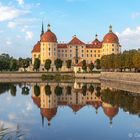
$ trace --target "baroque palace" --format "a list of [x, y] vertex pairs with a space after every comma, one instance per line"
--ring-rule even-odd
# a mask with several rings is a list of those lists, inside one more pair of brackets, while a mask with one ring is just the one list
[[62, 71], [69, 71], [66, 67], [66, 62], [67, 60], [71, 60], [72, 62], [72, 69], [70, 70], [74, 70], [81, 71], [82, 61], [82, 60], [86, 60], [87, 64], [90, 64], [92, 61], [93, 63], [98, 59], [100, 59], [103, 55], [116, 54], [120, 53], [121, 51], [121, 46], [119, 42], [119, 40], [117, 36], [112, 30], [112, 26], [110, 24], [109, 29], [109, 31], [104, 37], [102, 41], [99, 41], [98, 36], [99, 35], [95, 35], [95, 39], [89, 43], [85, 43], [76, 37], [76, 35], [73, 36], [72, 40], [67, 43], [58, 43], [56, 35], [52, 32], [50, 28], [50, 24], [48, 24], [48, 29], [45, 33], [44, 30], [43, 23], [42, 25], [42, 29], [40, 37], [40, 39], [37, 43], [33, 48], [32, 53], [32, 64], [34, 64], [34, 62], [35, 58], [39, 58], [41, 61], [41, 66], [40, 70], [43, 71], [44, 71], [44, 64], [46, 59], [50, 59], [52, 62], [50, 71], [55, 71], [56, 69], [54, 63], [54, 61], [58, 58], [62, 60], [63, 60], [63, 66], [61, 70]]

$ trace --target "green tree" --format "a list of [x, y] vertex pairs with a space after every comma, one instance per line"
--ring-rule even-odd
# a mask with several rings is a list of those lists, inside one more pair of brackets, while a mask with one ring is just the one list
[[60, 59], [56, 59], [55, 62], [54, 62], [57, 70], [58, 72], [59, 68], [62, 68], [63, 61]]
[[136, 69], [136, 70], [140, 68], [140, 52], [138, 52], [134, 54], [133, 58], [133, 62], [134, 66]]
[[90, 72], [93, 72], [94, 66], [95, 65], [91, 62], [89, 66]]
[[63, 88], [58, 85], [55, 87], [55, 93], [57, 96], [61, 96], [63, 92]]
[[82, 63], [82, 69], [85, 73], [87, 70], [86, 60], [83, 60]]
[[100, 97], [101, 93], [101, 87], [98, 86], [96, 89], [96, 96], [99, 97]]
[[92, 84], [89, 86], [89, 90], [91, 94], [94, 92], [94, 86]]
[[29, 62], [30, 61], [26, 59], [22, 59], [20, 63], [20, 65], [24, 70], [25, 72], [26, 68], [28, 68], [30, 64]]
[[83, 96], [86, 96], [87, 88], [87, 84], [84, 84], [82, 87], [82, 92]]
[[29, 93], [30, 89], [26, 86], [25, 86], [23, 87], [22, 88], [22, 95], [29, 95]]
[[16, 86], [12, 84], [11, 86], [10, 84], [10, 92], [12, 96], [16, 96], [16, 90], [17, 92]]
[[67, 86], [66, 89], [66, 91], [67, 95], [71, 95], [72, 86], [71, 88], [71, 86]]
[[40, 59], [39, 58], [35, 58], [34, 65], [33, 64], [33, 69], [37, 71], [35, 72], [39, 71], [40, 65]]
[[10, 62], [10, 70], [13, 71], [17, 70], [18, 69], [17, 60], [16, 59], [12, 59]]
[[52, 92], [51, 93], [51, 89], [50, 85], [46, 85], [45, 88], [45, 94], [48, 96], [50, 96]]
[[34, 87], [34, 93], [36, 97], [40, 96], [40, 87], [36, 84]]
[[67, 60], [66, 63], [67, 68], [70, 69], [72, 64], [72, 61], [71, 60]]
[[100, 59], [98, 59], [95, 61], [96, 67], [97, 69], [101, 69]]
[[47, 71], [49, 71], [49, 70], [51, 67], [51, 63], [52, 63], [50, 59], [47, 59], [45, 62], [45, 66], [44, 66]]

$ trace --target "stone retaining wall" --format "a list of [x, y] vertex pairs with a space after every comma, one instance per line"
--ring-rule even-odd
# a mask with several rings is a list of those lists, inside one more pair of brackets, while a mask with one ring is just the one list
[[131, 73], [117, 72], [102, 72], [101, 75], [101, 80], [110, 80], [114, 81], [123, 82], [130, 84], [140, 84], [140, 73]]

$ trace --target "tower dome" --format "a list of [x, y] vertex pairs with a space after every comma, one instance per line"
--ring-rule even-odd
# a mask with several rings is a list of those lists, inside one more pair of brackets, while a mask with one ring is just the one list
[[41, 37], [41, 42], [48, 42], [57, 43], [57, 38], [55, 34], [50, 30], [50, 24], [48, 24], [48, 29]]
[[109, 29], [109, 33], [108, 33], [104, 36], [103, 43], [119, 43], [119, 39], [118, 39], [117, 35], [112, 32], [112, 26], [110, 25]]

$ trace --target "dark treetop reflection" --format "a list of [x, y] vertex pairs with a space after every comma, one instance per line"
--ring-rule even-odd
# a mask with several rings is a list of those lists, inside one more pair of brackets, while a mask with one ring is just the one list
[[[39, 114], [37, 110], [34, 111], [42, 116], [36, 121], [40, 121], [41, 118], [42, 120], [42, 128], [47, 126], [44, 125], [46, 118], [48, 122], [48, 126], [51, 127], [52, 120], [56, 118], [60, 119], [59, 107], [63, 109], [64, 109], [64, 114], [63, 115], [68, 117], [70, 122], [71, 121], [72, 121], [70, 117], [66, 112], [68, 112], [62, 107], [67, 107], [71, 108], [75, 115], [78, 111], [79, 113], [83, 108], [87, 108], [86, 113], [90, 115], [92, 113], [89, 107], [96, 110], [96, 114], [102, 110], [103, 114], [97, 117], [97, 118], [103, 115], [104, 114], [109, 119], [110, 127], [114, 121], [113, 122], [113, 118], [119, 114], [119, 109], [122, 109], [124, 113], [125, 112], [138, 116], [140, 115], [140, 96], [137, 94], [124, 91], [115, 89], [112, 89], [108, 87], [103, 87], [99, 84], [92, 83], [88, 84], [84, 83], [52, 83], [46, 84], [42, 83], [36, 84], [38, 83], [32, 84], [12, 84], [6, 83], [8, 84], [1, 83], [0, 86], [0, 94], [6, 93], [10, 93], [16, 100], [16, 98], [20, 98], [14, 96], [19, 96], [19, 92], [23, 95], [29, 97], [30, 91], [31, 93], [31, 98], [34, 103], [40, 111], [40, 113]], [[35, 134], [34, 131], [39, 130], [37, 131], [42, 131], [37, 126], [35, 127], [32, 126], [30, 129], [32, 129], [32, 132], [30, 132], [32, 136], [27, 136], [27, 139], [32, 139]], [[106, 135], [102, 132], [102, 136], [96, 136], [96, 140], [104, 138], [112, 139], [112, 136], [114, 133]], [[46, 134], [42, 132], [39, 133], [43, 133], [42, 137], [36, 139], [44, 139], [47, 137], [50, 139], [56, 139], [56, 137], [49, 134], [49, 136], [46, 136]], [[91, 139], [93, 138], [92, 134], [88, 135], [90, 130], [87, 130], [84, 132], [90, 140]], [[77, 134], [78, 135], [72, 138], [73, 139], [83, 139]], [[101, 128], [105, 126], [98, 126], [93, 126], [101, 129]], [[88, 125], [92, 128], [91, 124], [87, 122]], [[79, 125], [80, 127], [80, 124], [77, 123], [72, 125]], [[69, 127], [65, 127], [70, 131], [72, 131], [73, 130], [69, 130]], [[78, 117], [84, 121], [83, 118], [80, 118], [81, 116]], [[125, 136], [124, 138], [128, 138], [130, 137]], [[56, 123], [60, 124], [60, 122], [53, 123], [58, 124]], [[116, 130], [121, 132], [122, 130]], [[64, 138], [60, 136], [59, 138]], [[20, 96], [21, 99], [23, 97], [21, 96]], [[122, 118], [125, 119], [126, 121], [126, 118]], [[128, 132], [125, 133], [129, 133], [129, 130]], [[90, 116], [89, 119], [90, 121]]]

